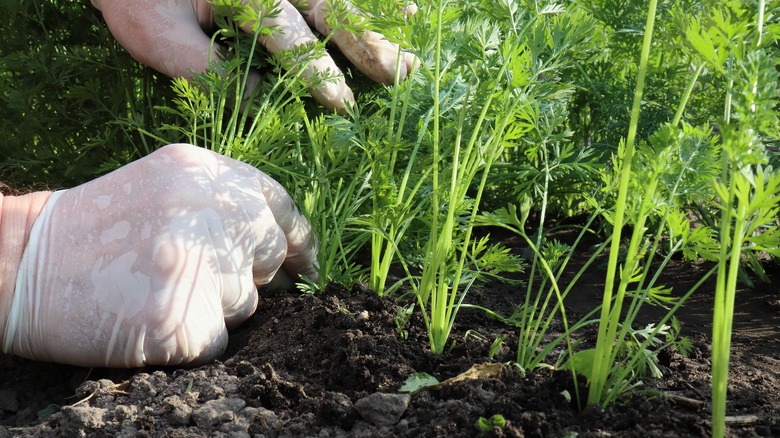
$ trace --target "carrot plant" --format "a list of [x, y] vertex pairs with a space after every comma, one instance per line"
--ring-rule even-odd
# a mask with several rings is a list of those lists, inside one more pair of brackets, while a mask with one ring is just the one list
[[746, 257], [761, 252], [777, 256], [779, 252], [778, 214], [780, 210], [780, 175], [769, 163], [771, 159], [765, 144], [777, 141], [780, 133], [777, 111], [780, 94], [777, 69], [779, 61], [773, 49], [778, 42], [778, 34], [768, 23], [768, 17], [778, 13], [778, 6], [771, 7], [762, 0], [755, 4], [733, 2], [725, 4], [710, 3], [697, 15], [679, 19], [686, 33], [686, 45], [696, 60], [725, 86], [722, 121], [719, 125], [721, 149], [720, 176], [713, 184], [715, 193], [714, 207], [719, 211], [719, 250], [713, 321], [712, 370], [712, 413], [713, 437], [724, 437], [730, 347], [733, 313], [740, 267]]
[[[300, 284], [300, 288], [313, 292], [333, 280], [345, 283], [357, 281], [362, 270], [350, 259], [364, 243], [361, 234], [350, 230], [348, 226], [368, 197], [366, 180], [371, 162], [354, 141], [355, 130], [347, 119], [334, 115], [317, 115], [306, 111], [307, 88], [316, 88], [320, 83], [332, 79], [321, 75], [303, 78], [307, 63], [324, 54], [324, 42], [293, 49], [271, 56], [259, 47], [258, 40], [276, 30], [261, 25], [264, 18], [274, 16], [278, 6], [272, 0], [256, 2], [252, 7], [236, 0], [216, 0], [211, 2], [219, 29], [211, 39], [229, 47], [224, 60], [213, 60], [208, 71], [193, 75], [192, 79], [176, 78], [171, 85], [176, 95], [172, 106], [159, 107], [159, 111], [177, 116], [180, 121], [152, 128], [138, 127], [140, 131], [160, 145], [181, 139], [257, 166], [283, 184], [312, 223], [316, 235], [321, 236], [318, 257], [319, 284]], [[262, 69], [264, 74], [257, 76], [255, 68]], [[252, 33], [244, 32], [251, 27]]]
[[[434, 85], [433, 110], [433, 144], [432, 191], [430, 236], [425, 249], [427, 257], [416, 293], [426, 324], [432, 351], [438, 354], [443, 353], [461, 303], [474, 279], [463, 278], [464, 268], [476, 254], [468, 251], [477, 247], [472, 245], [471, 236], [479, 203], [486, 185], [487, 176], [493, 163], [503, 152], [503, 140], [517, 104], [510, 91], [501, 93], [511, 57], [521, 55], [518, 41], [506, 41], [501, 54], [501, 67], [484, 87], [479, 82], [474, 93], [468, 88], [462, 97], [464, 101], [456, 120], [453, 155], [449, 166], [442, 166], [440, 145], [441, 137], [441, 71], [442, 9], [438, 15], [436, 51], [431, 79]], [[466, 141], [465, 147], [460, 146], [468, 108], [480, 109], [471, 136]], [[503, 112], [494, 121], [494, 125], [482, 130], [495, 96], [505, 98], [497, 106]], [[476, 194], [473, 200], [464, 205], [468, 190], [480, 171], [482, 176], [476, 187]], [[457, 222], [461, 215], [465, 216], [466, 223], [463, 227], [460, 243], [455, 241]], [[445, 213], [443, 218], [438, 217], [443, 209]], [[461, 286], [463, 279], [467, 284]]]
[[[682, 131], [667, 125], [649, 139], [649, 143], [638, 148], [630, 190], [632, 196], [627, 198], [627, 224], [641, 224], [640, 218], [655, 218], [659, 223], [653, 236], [644, 236], [645, 226], [632, 236], [632, 241], [640, 243], [634, 267], [624, 293], [630, 303], [620, 321], [605, 385], [608, 389], [600, 403], [606, 405], [635, 385], [647, 374], [660, 378], [655, 351], [665, 348], [674, 348], [684, 352], [688, 349], [688, 341], [678, 338], [680, 327], [673, 317], [674, 313], [700, 286], [712, 271], [677, 299], [670, 296], [670, 289], [657, 284], [658, 278], [671, 259], [679, 254], [690, 260], [716, 259], [717, 245], [712, 230], [706, 227], [693, 227], [679, 206], [681, 194], [697, 190], [713, 173], [712, 156], [716, 149], [709, 131], [685, 126]], [[597, 307], [576, 322], [569, 324], [562, 304], [585, 272], [594, 268], [594, 264], [611, 242], [611, 236], [591, 250], [591, 255], [575, 274], [564, 283], [563, 274], [572, 257], [580, 248], [583, 237], [596, 231], [593, 225], [600, 217], [612, 222], [614, 215], [613, 207], [600, 207], [608, 204], [616, 178], [611, 172], [604, 172], [603, 194], [594, 193], [589, 201], [593, 206], [592, 213], [571, 245], [563, 245], [545, 241], [542, 237], [546, 232], [542, 219], [531, 235], [526, 230], [531, 203], [529, 199], [521, 204], [481, 215], [481, 224], [505, 228], [521, 236], [533, 253], [532, 274], [527, 284], [525, 299], [511, 319], [520, 330], [516, 362], [524, 368], [531, 369], [543, 365], [551, 353], [562, 344], [565, 350], [559, 365], [591, 380], [595, 348], [574, 352], [577, 331], [589, 325], [598, 324], [599, 320], [593, 318], [602, 307]], [[642, 306], [648, 304], [668, 307], [668, 313], [658, 322], [639, 329], [632, 328]], [[544, 336], [555, 316], [560, 316], [564, 323], [564, 334], [549, 340]], [[654, 258], [660, 254], [663, 259], [658, 263]], [[658, 181], [656, 187], [645, 181]]]
[[[579, 149], [569, 141], [571, 133], [566, 129], [568, 112], [573, 85], [565, 83], [552, 84], [544, 79], [552, 72], [560, 73], [572, 68], [577, 60], [573, 52], [587, 52], [590, 44], [590, 30], [587, 17], [575, 10], [571, 11], [553, 5], [541, 6], [522, 20], [514, 19], [523, 31], [518, 35], [531, 50], [530, 59], [522, 61], [531, 66], [527, 77], [521, 80], [524, 84], [524, 93], [533, 100], [525, 104], [516, 112], [509, 138], [516, 144], [505, 152], [504, 161], [497, 164], [495, 172], [488, 177], [495, 187], [501, 187], [504, 181], [512, 181], [515, 186], [512, 195], [521, 199], [518, 204], [480, 215], [477, 220], [478, 225], [504, 228], [518, 234], [530, 249], [533, 255], [523, 301], [511, 319], [519, 328], [520, 332], [516, 361], [521, 367], [531, 369], [540, 365], [550, 352], [563, 341], [568, 348], [571, 344], [568, 334], [571, 330], [563, 305], [563, 300], [570, 289], [562, 290], [558, 282], [575, 247], [544, 239], [547, 209], [553, 197], [556, 203], [566, 196], [563, 191], [595, 178], [597, 165], [587, 149]], [[541, 346], [551, 322], [557, 315], [562, 318], [566, 335], [554, 342]], [[538, 222], [533, 224], [534, 233], [528, 234], [526, 227], [532, 209], [536, 209]]]
[[[353, 114], [359, 142], [374, 164], [371, 171], [372, 198], [370, 211], [354, 222], [371, 234], [371, 285], [381, 294], [394, 291], [401, 283], [396, 283], [388, 289], [385, 284], [391, 264], [398, 263], [406, 274], [402, 281], [414, 291], [428, 327], [432, 351], [443, 353], [460, 302], [478, 276], [494, 275], [499, 269], [518, 270], [521, 264], [501, 248], [488, 246], [486, 239], [475, 240], [471, 235], [476, 213], [485, 189], [492, 164], [502, 156], [506, 146], [519, 138], [525, 125], [521, 118], [523, 105], [533, 105], [533, 97], [522, 96], [528, 72], [528, 64], [512, 64], [517, 58], [529, 63], [531, 55], [514, 28], [506, 34], [486, 19], [484, 10], [452, 3], [439, 2], [421, 11], [407, 25], [400, 21], [397, 32], [389, 32], [390, 39], [414, 50], [422, 60], [417, 73], [392, 89], [388, 96]], [[494, 7], [494, 12], [518, 14], [511, 4]]]
[[[410, 109], [410, 103], [413, 99], [412, 94], [419, 85], [415, 79], [410, 78], [404, 84], [397, 84], [390, 92], [390, 100], [377, 107], [369, 106], [371, 112], [368, 116], [359, 107], [352, 110], [352, 117], [356, 143], [370, 164], [369, 183], [371, 190], [368, 213], [356, 217], [352, 222], [352, 226], [370, 234], [369, 286], [380, 295], [391, 294], [411, 277], [406, 257], [402, 252], [402, 241], [425, 205], [422, 190], [430, 171], [426, 166], [428, 161], [419, 157], [430, 116], [424, 118], [419, 129], [420, 135], [412, 137], [407, 128], [406, 117], [415, 109]], [[387, 282], [391, 267], [399, 263], [406, 274], [406, 278], [388, 287]]]
[[[413, 285], [427, 326], [432, 350], [438, 354], [443, 351], [463, 299], [483, 269], [500, 267], [505, 270], [518, 270], [519, 263], [500, 255], [500, 250], [487, 249], [484, 240], [473, 241], [473, 227], [483, 222], [478, 217], [479, 207], [491, 180], [494, 166], [509, 156], [508, 149], [517, 150], [519, 155], [546, 148], [535, 141], [555, 143], [565, 136], [563, 128], [565, 100], [568, 94], [566, 85], [553, 85], [547, 77], [567, 67], [565, 59], [584, 38], [586, 28], [564, 9], [552, 4], [521, 5], [509, 2], [486, 5], [481, 9], [439, 9], [433, 58], [423, 69], [433, 86], [431, 109], [431, 193], [429, 231], [423, 251], [425, 258], [419, 283]], [[459, 53], [449, 41], [457, 41]], [[446, 27], [449, 37], [445, 38], [442, 32]], [[444, 27], [444, 19], [453, 20]]]
[[628, 135], [623, 150], [619, 154], [621, 159], [619, 189], [612, 218], [613, 229], [611, 239], [605, 286], [602, 303], [597, 342], [593, 355], [592, 368], [590, 374], [588, 404], [600, 403], [606, 396], [605, 392], [608, 375], [617, 352], [615, 340], [626, 289], [634, 276], [634, 272], [640, 251], [641, 235], [646, 217], [657, 180], [648, 180], [649, 186], [641, 206], [637, 221], [634, 225], [635, 233], [630, 242], [618, 280], [619, 284], [613, 304], [614, 279], [617, 275], [621, 241], [621, 232], [624, 225], [624, 218], [631, 174], [631, 166], [635, 149], [635, 140], [644, 84], [651, 44], [657, 4], [657, 0], [650, 0], [648, 10], [636, 87], [632, 109]]
[[361, 208], [369, 199], [367, 179], [371, 161], [353, 143], [353, 137], [347, 127], [348, 121], [340, 117], [327, 117], [321, 116], [313, 119], [303, 118], [307, 140], [299, 142], [296, 151], [299, 171], [304, 173], [299, 176], [297, 191], [302, 195], [300, 204], [322, 241], [318, 254], [319, 283], [300, 287], [308, 291], [317, 291], [332, 281], [347, 285], [357, 281], [363, 276], [363, 270], [353, 259], [355, 253], [365, 245], [364, 235], [350, 229], [350, 223], [359, 213]]
[[[674, 313], [703, 282], [703, 278], [677, 301], [668, 296], [669, 290], [655, 283], [673, 254], [681, 251], [689, 256], [712, 258], [712, 236], [703, 228], [697, 232], [691, 232], [691, 226], [680, 212], [679, 194], [696, 187], [696, 171], [706, 176], [707, 158], [713, 151], [712, 141], [707, 141], [708, 131], [686, 129], [680, 132], [674, 127], [680, 122], [676, 117], [671, 125], [660, 127], [648, 140], [636, 139], [655, 22], [657, 1], [650, 0], [648, 8], [627, 137], [620, 145], [614, 160], [615, 176], [604, 181], [607, 189], [618, 188], [613, 207], [605, 211], [605, 217], [611, 226], [606, 278], [598, 322], [598, 332], [595, 349], [579, 351], [565, 365], [587, 376], [589, 387], [587, 403], [607, 405], [636, 384], [648, 368], [655, 377], [660, 377], [651, 348], [675, 347], [684, 351], [687, 347], [684, 341], [677, 341], [679, 326], [673, 318]], [[642, 305], [648, 302], [673, 305], [660, 321], [640, 331], [632, 327]], [[659, 251], [664, 230], [668, 241], [666, 255], [657, 268], [653, 268], [653, 259]], [[682, 114], [691, 92], [687, 88], [680, 100], [677, 114]], [[652, 238], [646, 235], [654, 216], [660, 221]], [[631, 226], [631, 235], [625, 244], [621, 238], [623, 227]]]
[[[723, 436], [730, 332], [736, 286], [741, 264], [751, 252], [777, 253], [778, 174], [769, 164], [770, 158], [763, 144], [777, 139], [777, 59], [767, 50], [776, 40], [776, 34], [764, 29], [764, 2], [752, 8], [735, 1], [726, 5], [709, 3], [693, 15], [676, 10], [671, 14], [677, 26], [682, 28], [681, 57], [678, 61], [688, 66], [690, 74], [671, 122], [645, 139], [637, 136], [644, 81], [648, 65], [657, 2], [650, 0], [628, 136], [616, 155], [616, 178], [604, 182], [619, 187], [613, 211], [606, 215], [613, 228], [608, 267], [596, 349], [578, 352], [567, 365], [578, 370], [586, 369], [590, 387], [588, 402], [607, 405], [632, 384], [641, 356], [633, 355], [622, 361], [625, 343], [635, 337], [631, 324], [643, 299], [664, 299], [654, 282], [669, 259], [664, 257], [656, 274], [650, 274], [650, 260], [661, 248], [670, 254], [680, 250], [685, 256], [717, 260], [717, 280], [713, 335], [713, 431], [715, 436]], [[693, 91], [703, 76], [707, 82], [727, 91], [721, 94], [723, 115], [715, 133], [708, 125], [694, 128], [683, 121], [686, 114], [696, 117], [714, 114], [686, 108], [690, 101], [711, 102], [712, 94], [697, 96]], [[711, 270], [677, 302], [651, 332], [646, 329], [640, 346], [651, 346], [675, 310], [716, 270]], [[634, 228], [623, 252], [620, 237], [625, 224]], [[648, 240], [645, 234], [654, 215], [658, 228], [654, 239]], [[692, 225], [687, 217], [700, 216], [707, 222]], [[622, 316], [624, 299], [632, 296], [631, 304]], [[659, 243], [662, 230], [666, 233], [665, 249]], [[709, 206], [720, 212], [717, 218], [708, 214]]]
[[[673, 348], [685, 353], [690, 345], [685, 339], [678, 339], [680, 327], [673, 315], [714, 271], [710, 270], [678, 298], [671, 296], [671, 289], [657, 283], [661, 274], [673, 257], [681, 254], [687, 260], [715, 260], [717, 252], [717, 244], [713, 230], [705, 226], [694, 226], [689, 220], [680, 200], [684, 194], [701, 193], [702, 183], [712, 177], [714, 168], [712, 158], [718, 151], [708, 130], [684, 126], [682, 130], [666, 124], [646, 141], [638, 144], [632, 162], [631, 180], [627, 189], [630, 194], [625, 199], [625, 218], [622, 224], [631, 226], [631, 237], [627, 240], [625, 252], [612, 246], [609, 263], [623, 264], [616, 278], [608, 274], [598, 322], [601, 335], [608, 340], [594, 349], [578, 352], [569, 365], [588, 378], [590, 386], [588, 402], [605, 406], [638, 383], [648, 370], [653, 377], [661, 377], [656, 366], [655, 350]], [[640, 310], [644, 304], [661, 305], [669, 310], [658, 322], [641, 329], [632, 328]], [[595, 365], [598, 354], [607, 354], [599, 392], [594, 395]], [[615, 217], [617, 206], [603, 213], [612, 227], [618, 226]], [[616, 177], [623, 178], [625, 162], [615, 166]], [[617, 295], [606, 300], [611, 284], [616, 285]], [[609, 178], [606, 187], [623, 180]], [[614, 244], [616, 237], [613, 229], [610, 245]], [[598, 351], [607, 343], [606, 353]], [[652, 229], [656, 230], [650, 235], [646, 234]], [[614, 331], [609, 332], [611, 323]]]
[[[724, 437], [731, 334], [740, 258], [745, 251], [766, 251], [776, 256], [780, 254], [780, 234], [777, 223], [777, 218], [780, 211], [780, 173], [759, 164], [746, 164], [744, 153], [755, 156], [755, 152], [749, 149], [752, 144], [736, 132], [734, 137], [726, 138], [726, 154], [723, 166], [728, 173], [727, 177], [717, 185], [722, 213], [720, 235], [721, 251], [718, 263], [718, 270], [713, 319], [712, 368], [712, 413], [713, 437]], [[744, 124], [735, 130], [742, 131]]]
[[[543, 244], [545, 200], [548, 193], [550, 162], [543, 160], [541, 184], [542, 204], [538, 233], [530, 237], [523, 229], [529, 214], [527, 205], [523, 205], [519, 216], [511, 208], [491, 215], [489, 223], [511, 229], [521, 235], [534, 253], [533, 270], [539, 269], [541, 282], [539, 291], [549, 284], [546, 294], [541, 295], [529, 286], [519, 317], [521, 339], [518, 351], [518, 362], [526, 366], [538, 366], [557, 345], [564, 341], [566, 349], [562, 366], [587, 377], [589, 384], [589, 403], [609, 404], [634, 385], [648, 372], [655, 377], [659, 376], [654, 350], [669, 347], [686, 350], [686, 340], [678, 340], [679, 326], [673, 318], [674, 312], [704, 282], [703, 278], [679, 300], [672, 299], [667, 288], [656, 284], [661, 272], [675, 254], [682, 252], [688, 258], [715, 258], [713, 231], [705, 227], [694, 228], [685, 217], [682, 198], [709, 195], [702, 192], [702, 182], [714, 175], [712, 157], [717, 154], [709, 130], [684, 125], [682, 131], [677, 128], [699, 71], [686, 83], [672, 125], [661, 125], [652, 136], [636, 139], [644, 79], [647, 71], [655, 5], [652, 1], [638, 70], [638, 79], [628, 138], [617, 147], [612, 164], [603, 171], [602, 195], [587, 195], [593, 214], [572, 247], [552, 252]], [[597, 255], [608, 247], [610, 248], [605, 289], [601, 306], [593, 310], [569, 328], [562, 305], [563, 301], [584, 270], [590, 268]], [[612, 233], [567, 285], [559, 284], [562, 272], [577, 244], [599, 216], [611, 225]], [[596, 348], [572, 353], [571, 332], [595, 322], [600, 327]], [[641, 307], [648, 303], [672, 307], [658, 323], [636, 330], [633, 325]], [[562, 336], [545, 345], [541, 344], [547, 327], [557, 311], [561, 313], [566, 330]], [[626, 224], [633, 228], [627, 243], [621, 239], [621, 231]], [[660, 252], [666, 252], [656, 268], [654, 258]], [[655, 229], [653, 237], [647, 234], [649, 229]], [[601, 318], [592, 319], [600, 311]], [[552, 310], [546, 310], [552, 301]]]

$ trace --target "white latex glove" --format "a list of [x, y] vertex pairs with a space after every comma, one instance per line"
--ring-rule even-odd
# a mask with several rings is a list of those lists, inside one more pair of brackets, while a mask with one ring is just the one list
[[[92, 0], [93, 5], [100, 9], [110, 30], [122, 46], [138, 61], [170, 77], [190, 77], [192, 72], [205, 72], [208, 67], [209, 58], [220, 59], [218, 47], [211, 48], [210, 38], [203, 32], [213, 27], [212, 10], [207, 0]], [[280, 32], [260, 41], [273, 53], [317, 40], [308, 25], [327, 35], [331, 32], [325, 21], [326, 11], [329, 7], [326, 0], [279, 0], [279, 16], [264, 20], [263, 25], [276, 27]], [[373, 80], [387, 84], [394, 84], [398, 46], [389, 42], [377, 33], [368, 31], [358, 36], [340, 29], [331, 39], [353, 64]], [[327, 107], [344, 113], [346, 105], [354, 102], [353, 94], [345, 82], [343, 75], [331, 57], [327, 55], [313, 61], [305, 74], [311, 77], [314, 71], [336, 75], [337, 79], [311, 91], [314, 97]], [[399, 82], [415, 67], [416, 58], [408, 53], [402, 53]], [[410, 14], [416, 13], [416, 6], [410, 5], [405, 11]], [[249, 82], [256, 84], [259, 80], [256, 74]], [[360, 15], [358, 10], [351, 8], [354, 14]], [[243, 0], [244, 4], [253, 4], [248, 0]], [[251, 32], [251, 22], [246, 31]]]
[[[0, 337], [3, 352], [38, 360], [86, 366], [137, 367], [148, 365], [191, 365], [206, 362], [220, 355], [227, 346], [227, 329], [244, 321], [255, 311], [258, 301], [256, 286], [270, 282], [281, 266], [290, 276], [305, 275], [315, 279], [316, 249], [309, 223], [296, 210], [287, 192], [272, 178], [250, 166], [192, 145], [169, 145], [152, 154], [100, 178], [72, 189], [53, 193], [43, 207], [34, 222], [15, 277], [15, 289], [10, 300], [2, 295], [6, 284], [0, 284]], [[14, 204], [6, 197], [0, 221], [0, 232], [19, 211], [6, 210]]]

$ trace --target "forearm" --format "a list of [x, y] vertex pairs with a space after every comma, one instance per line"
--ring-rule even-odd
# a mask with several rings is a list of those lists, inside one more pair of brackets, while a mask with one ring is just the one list
[[50, 191], [32, 193], [21, 196], [4, 196], [0, 193], [0, 344], [3, 338], [8, 314], [10, 309], [15, 287], [17, 272], [34, 223], [52, 193]]

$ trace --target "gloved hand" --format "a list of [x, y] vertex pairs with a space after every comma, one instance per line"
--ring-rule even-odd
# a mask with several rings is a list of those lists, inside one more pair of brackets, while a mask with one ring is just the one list
[[[210, 54], [213, 60], [221, 59], [217, 46], [212, 49], [210, 39], [204, 32], [213, 26], [212, 11], [207, 0], [92, 0], [93, 5], [100, 9], [110, 30], [119, 42], [136, 60], [170, 77], [189, 77], [192, 72], [203, 72], [207, 70]], [[275, 26], [280, 32], [260, 41], [273, 53], [317, 40], [308, 25], [315, 27], [321, 33], [327, 35], [331, 32], [325, 20], [328, 7], [328, 0], [279, 0], [279, 16], [263, 20], [263, 26]], [[387, 84], [394, 84], [398, 46], [391, 43], [375, 32], [367, 31], [358, 36], [343, 30], [338, 30], [331, 39], [353, 64], [373, 80]], [[310, 78], [315, 70], [337, 76], [337, 81], [325, 83], [321, 88], [311, 91], [314, 97], [326, 107], [342, 112], [355, 100], [344, 80], [344, 76], [329, 55], [312, 61], [306, 73]], [[399, 81], [404, 79], [415, 66], [416, 58], [408, 53], [402, 53]], [[406, 14], [413, 14], [417, 7], [411, 4], [406, 10]], [[258, 81], [256, 76], [249, 81], [255, 85]], [[360, 12], [353, 8], [353, 14], [360, 16]], [[251, 22], [245, 30], [251, 33]], [[250, 0], [244, 0], [244, 4], [251, 5]]]
[[[136, 367], [147, 365], [195, 365], [218, 357], [227, 346], [227, 330], [246, 320], [255, 310], [258, 303], [257, 285], [269, 283], [280, 267], [294, 278], [299, 274], [316, 279], [316, 245], [309, 223], [297, 212], [287, 192], [274, 179], [247, 165], [193, 145], [170, 145], [98, 179], [72, 189], [52, 193], [43, 206], [8, 210], [13, 204], [7, 196], [0, 220], [0, 238], [12, 222], [25, 223], [18, 219], [19, 211], [41, 212], [33, 224], [16, 275], [12, 300], [2, 294], [10, 278], [0, 276], [0, 336], [2, 351], [32, 359], [85, 366]], [[14, 249], [3, 248], [6, 263]], [[0, 262], [0, 275], [7, 271]]]

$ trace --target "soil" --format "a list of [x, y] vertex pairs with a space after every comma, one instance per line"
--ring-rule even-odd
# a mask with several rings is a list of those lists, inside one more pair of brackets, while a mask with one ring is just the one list
[[[0, 436], [86, 436], [375, 437], [492, 436], [537, 437], [701, 437], [710, 436], [710, 342], [713, 283], [705, 284], [678, 313], [684, 335], [693, 341], [693, 351], [686, 357], [668, 349], [658, 353], [662, 379], [645, 379], [643, 384], [603, 410], [569, 401], [575, 390], [570, 372], [540, 368], [523, 373], [509, 364], [515, 357], [518, 330], [475, 309], [462, 309], [453, 332], [451, 348], [439, 357], [430, 352], [422, 318], [415, 312], [400, 334], [396, 321], [401, 307], [397, 301], [380, 297], [360, 285], [349, 290], [334, 284], [321, 294], [265, 294], [255, 315], [232, 334], [227, 353], [214, 363], [192, 369], [149, 368], [137, 370], [89, 369], [36, 362], [0, 355]], [[728, 433], [732, 436], [780, 436], [780, 275], [773, 282], [738, 291], [732, 344], [728, 407]], [[509, 316], [520, 300], [521, 288], [492, 282], [470, 293], [466, 300]], [[582, 279], [566, 300], [570, 320], [575, 320], [598, 303], [604, 275], [597, 267]], [[707, 266], [675, 261], [663, 280], [679, 294], [706, 272]], [[399, 390], [414, 373], [428, 373], [444, 384], [409, 394]], [[479, 422], [501, 414], [506, 424], [482, 431]], [[443, 382], [462, 374], [478, 364], [477, 377]], [[658, 311], [640, 314], [640, 324], [652, 322]], [[555, 320], [550, 331], [561, 331], [561, 321]], [[504, 336], [504, 342], [491, 350], [495, 339]], [[592, 342], [587, 333], [582, 342]]]

